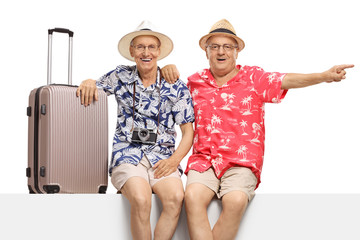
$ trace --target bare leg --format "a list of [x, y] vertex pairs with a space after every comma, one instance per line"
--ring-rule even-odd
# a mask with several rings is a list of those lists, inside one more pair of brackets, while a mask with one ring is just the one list
[[132, 236], [134, 240], [147, 240], [145, 239], [151, 240], [151, 228], [150, 221], [151, 201], [152, 193], [151, 188], [148, 182], [144, 179], [140, 177], [132, 177], [126, 182], [121, 190], [122, 194], [129, 200], [131, 207], [131, 230]]
[[190, 238], [194, 240], [201, 240], [199, 239], [209, 240], [213, 239], [211, 228], [208, 218], [207, 212], [207, 208], [215, 193], [207, 187], [204, 184], [194, 183], [187, 186], [185, 193], [185, 206], [187, 214], [187, 221], [189, 230]]
[[223, 209], [219, 218], [213, 229], [213, 236], [215, 240], [227, 240], [234, 239], [236, 235], [243, 215], [246, 209], [248, 202], [248, 196], [244, 193], [240, 191], [233, 191], [226, 194], [222, 197], [222, 205]]
[[181, 210], [184, 196], [184, 192], [182, 183], [180, 179], [174, 178], [167, 178], [156, 183], [153, 187], [154, 192], [157, 194], [162, 203], [163, 209], [154, 231], [154, 240], [170, 240], [174, 234], [177, 225]]

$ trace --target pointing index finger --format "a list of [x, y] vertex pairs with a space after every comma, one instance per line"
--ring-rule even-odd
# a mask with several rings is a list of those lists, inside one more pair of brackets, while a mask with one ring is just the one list
[[344, 64], [340, 65], [336, 68], [341, 71], [342, 70], [349, 68], [353, 68], [354, 66], [354, 64]]

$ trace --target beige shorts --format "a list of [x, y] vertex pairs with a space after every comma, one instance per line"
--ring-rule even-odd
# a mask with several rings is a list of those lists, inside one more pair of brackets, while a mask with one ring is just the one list
[[132, 177], [141, 177], [145, 179], [150, 184], [151, 188], [158, 182], [164, 179], [172, 177], [177, 178], [181, 180], [181, 175], [178, 169], [174, 172], [171, 174], [167, 176], [155, 179], [154, 176], [154, 170], [151, 165], [148, 159], [144, 156], [138, 165], [134, 165], [129, 163], [122, 164], [118, 166], [113, 169], [111, 177], [111, 181], [115, 188], [119, 191], [121, 191], [121, 189], [126, 182], [126, 181]]
[[202, 173], [198, 172], [194, 170], [189, 170], [187, 178], [187, 186], [193, 183], [199, 183], [204, 185], [213, 190], [219, 199], [226, 194], [232, 191], [241, 191], [248, 195], [249, 200], [250, 202], [255, 195], [255, 188], [257, 184], [257, 179], [256, 177], [249, 168], [241, 167], [233, 167], [228, 169], [220, 179], [217, 178], [214, 172], [213, 168], [209, 168], [209, 169]]

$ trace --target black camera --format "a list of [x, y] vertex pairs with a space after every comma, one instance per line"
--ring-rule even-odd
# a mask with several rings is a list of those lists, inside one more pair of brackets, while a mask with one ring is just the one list
[[132, 142], [135, 143], [149, 144], [153, 145], [156, 143], [157, 135], [154, 129], [135, 128], [134, 128], [132, 136]]

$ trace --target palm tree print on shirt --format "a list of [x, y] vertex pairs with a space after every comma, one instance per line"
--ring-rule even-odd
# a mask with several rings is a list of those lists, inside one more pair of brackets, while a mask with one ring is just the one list
[[246, 145], [241, 145], [236, 152], [238, 155], [242, 155], [242, 160], [246, 160], [247, 155], [247, 151], [248, 147], [247, 149]]
[[230, 139], [227, 137], [223, 137], [225, 138], [221, 139], [221, 143], [222, 145], [218, 148], [223, 149], [229, 149], [231, 148], [227, 145], [230, 143]]
[[214, 114], [213, 113], [211, 120], [211, 124], [209, 124], [206, 126], [206, 130], [212, 133], [220, 133], [220, 131], [216, 128], [216, 124], [217, 125], [221, 124], [222, 121], [220, 117]]
[[244, 115], [250, 115], [252, 114], [251, 109], [251, 102], [253, 99], [251, 95], [247, 97], [244, 97], [241, 102], [242, 104], [243, 105], [247, 107], [247, 109], [241, 114]]
[[203, 111], [199, 108], [197, 112], [198, 119], [197, 124], [197, 128], [201, 128], [204, 126], [200, 124], [200, 123], [202, 119], [201, 115]]
[[241, 126], [243, 131], [242, 135], [244, 136], [249, 135], [245, 132], [245, 128], [247, 125], [247, 121], [243, 120], [242, 120], [240, 124], [240, 126]]
[[223, 93], [222, 92], [221, 97], [225, 102], [225, 104], [219, 109], [231, 111], [231, 108], [229, 107], [233, 102], [234, 97], [235, 99], [235, 95], [233, 93], [229, 94], [225, 93]]

